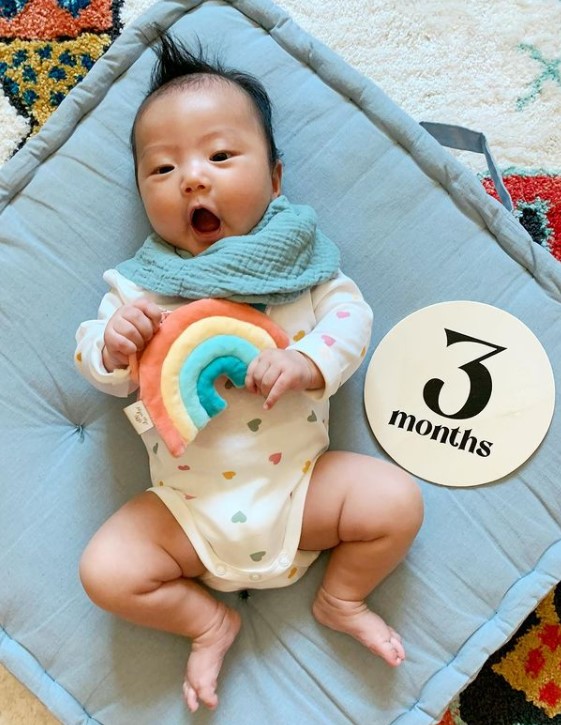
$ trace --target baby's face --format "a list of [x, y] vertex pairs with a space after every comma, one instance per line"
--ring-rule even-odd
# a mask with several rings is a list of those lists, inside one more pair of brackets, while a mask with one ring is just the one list
[[197, 255], [224, 237], [247, 234], [260, 220], [271, 200], [280, 194], [281, 178], [280, 162], [271, 172], [265, 135], [250, 100], [241, 89], [225, 81], [214, 79], [208, 82], [183, 89], [175, 89], [153, 100], [138, 119], [135, 136], [138, 162], [138, 184], [146, 212], [154, 230], [168, 243]]

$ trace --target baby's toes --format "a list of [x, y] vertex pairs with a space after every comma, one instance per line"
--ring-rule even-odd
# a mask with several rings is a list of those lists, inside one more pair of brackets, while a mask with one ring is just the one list
[[400, 636], [392, 630], [389, 640], [388, 645], [392, 648], [393, 652], [393, 662], [389, 663], [395, 666], [400, 664], [404, 661], [405, 657], [405, 651]]
[[183, 693], [184, 699], [190, 712], [196, 712], [199, 706], [199, 703], [196, 691], [186, 682], [185, 682], [183, 686]]
[[218, 706], [218, 697], [216, 691], [216, 682], [212, 684], [200, 684], [195, 691], [199, 701], [203, 703], [208, 709], [213, 710]]

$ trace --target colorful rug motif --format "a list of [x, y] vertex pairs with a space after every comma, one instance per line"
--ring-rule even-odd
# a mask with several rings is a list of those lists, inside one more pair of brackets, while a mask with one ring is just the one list
[[513, 639], [489, 659], [473, 683], [466, 688], [452, 704], [441, 721], [441, 725], [561, 725], [561, 586], [557, 586], [525, 621]]
[[111, 33], [115, 28], [118, 8], [112, 4], [112, 0], [3, 0], [0, 4], [0, 38], [39, 39], [48, 40], [67, 37], [77, 37], [81, 32], [88, 31]]
[[106, 50], [120, 30], [117, 5], [108, 0], [1, 0], [0, 5], [0, 80], [5, 94], [17, 111], [28, 119], [31, 133], [35, 133], [74, 86], [80, 82], [96, 61]]
[[[512, 198], [518, 218], [536, 243], [549, 250], [556, 259], [561, 262], [561, 175], [548, 174], [544, 172], [518, 172], [514, 170], [507, 170], [504, 174], [505, 184]], [[488, 193], [498, 198], [491, 180], [486, 178], [483, 184]]]
[[[30, 134], [36, 133], [72, 88], [80, 82], [121, 31], [121, 0], [0, 0], [0, 80], [4, 93], [18, 113], [29, 121]], [[478, 676], [449, 707], [439, 725], [561, 725], [561, 585], [551, 592], [523, 624], [511, 641], [489, 659]], [[514, 201], [518, 218], [536, 243], [546, 248], [561, 263], [561, 175], [547, 173], [510, 170], [505, 173], [505, 182]], [[539, 63], [541, 73], [524, 96], [519, 98], [519, 111], [538, 99], [546, 80], [559, 82], [559, 59], [548, 60], [533, 46], [521, 45], [520, 50]], [[496, 196], [491, 180], [485, 178], [481, 181], [488, 193]]]

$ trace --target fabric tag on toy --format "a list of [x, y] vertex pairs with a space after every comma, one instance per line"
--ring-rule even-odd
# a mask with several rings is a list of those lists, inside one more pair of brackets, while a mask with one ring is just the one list
[[134, 403], [126, 407], [124, 411], [137, 433], [141, 435], [154, 427], [154, 424], [144, 404], [140, 399]]

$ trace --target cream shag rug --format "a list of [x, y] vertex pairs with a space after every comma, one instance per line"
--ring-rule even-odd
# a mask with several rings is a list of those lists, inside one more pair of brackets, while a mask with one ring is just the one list
[[[289, 11], [297, 22], [383, 88], [387, 94], [417, 120], [457, 123], [486, 133], [498, 165], [504, 168], [561, 171], [561, 50], [559, 31], [561, 24], [561, 0], [401, 0], [397, 3], [386, 0], [280, 0], [279, 4]], [[10, 156], [27, 134], [29, 126], [0, 92], [0, 165]], [[120, 19], [127, 26], [155, 0], [125, 0]], [[465, 153], [460, 156], [466, 164], [479, 171], [485, 170], [481, 159]]]

